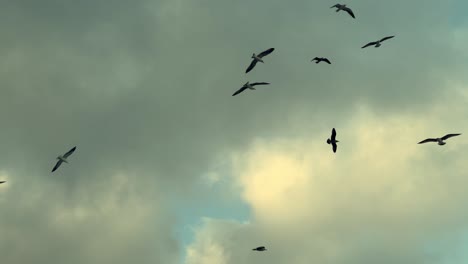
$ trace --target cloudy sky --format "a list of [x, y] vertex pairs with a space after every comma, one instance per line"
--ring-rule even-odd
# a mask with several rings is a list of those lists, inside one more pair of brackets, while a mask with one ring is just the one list
[[[354, 0], [347, 3], [356, 13], [357, 20], [329, 8], [337, 2], [326, 0], [124, 0], [41, 0], [4, 0], [0, 5], [0, 179], [8, 182], [0, 186], [0, 254], [2, 264], [122, 264], [126, 263], [197, 264], [307, 264], [374, 264], [454, 264], [468, 261], [468, 163], [468, 138], [463, 135], [449, 140], [443, 148], [435, 144], [416, 145], [421, 139], [468, 131], [468, 49], [468, 21], [461, 1]], [[248, 74], [244, 73], [251, 55], [272, 47], [276, 50]], [[231, 94], [246, 82], [267, 81], [271, 84], [232, 98]], [[56, 157], [77, 145], [69, 163], [50, 174]], [[325, 142], [334, 126], [338, 130], [339, 150], [335, 155]], [[379, 48], [359, 49], [362, 45], [388, 35], [397, 35]], [[333, 65], [310, 63], [316, 55], [328, 57]], [[269, 250], [255, 253], [250, 249], [264, 244]]]

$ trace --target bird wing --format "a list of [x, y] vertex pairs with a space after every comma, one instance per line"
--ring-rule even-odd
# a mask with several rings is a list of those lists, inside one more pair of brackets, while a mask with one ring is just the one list
[[52, 171], [53, 172], [59, 168], [62, 162], [62, 160], [58, 160]]
[[250, 84], [253, 86], [260, 85], [268, 85], [271, 83], [263, 82], [258, 82]]
[[370, 42], [362, 47], [363, 48], [365, 48], [372, 45], [374, 45], [378, 42], [373, 41], [375, 42]]
[[2, 184], [6, 182], [7, 181], [0, 181], [0, 184]]
[[355, 16], [353, 12], [350, 8], [347, 7], [342, 10], [345, 10], [351, 17], [355, 18]]
[[336, 132], [335, 128], [332, 129], [331, 140], [334, 141], [335, 141], [336, 136]]
[[338, 7], [336, 8], [338, 8], [342, 5], [338, 4], [335, 4], [335, 5], [330, 8]]
[[311, 61], [318, 60], [320, 60], [320, 58], [316, 57], [311, 60]]
[[429, 142], [438, 142], [438, 140], [433, 138], [429, 138], [427, 139], [426, 139], [418, 143], [419, 144], [421, 144]]
[[395, 36], [388, 36], [383, 38], [379, 41], [382, 42], [389, 39], [393, 38]]
[[233, 94], [232, 96], [234, 96], [242, 92], [247, 89], [247, 86], [243, 85], [245, 86], [242, 87]]
[[67, 158], [69, 156], [76, 150], [76, 146], [74, 147], [68, 151], [68, 152], [63, 155], [64, 158]]
[[264, 51], [257, 55], [259, 58], [262, 58], [271, 53], [275, 50], [275, 48], [271, 48], [269, 49], [268, 49]]
[[329, 64], [331, 64], [331, 63], [327, 58], [323, 58], [325, 59], [321, 59]]
[[445, 140], [452, 137], [457, 136], [462, 134], [448, 134], [444, 136], [440, 139]]
[[255, 66], [257, 64], [257, 60], [253, 59], [251, 63], [248, 67], [246, 71], [246, 73], [250, 72]]
[[335, 153], [336, 153], [337, 147], [336, 143], [332, 143], [333, 151]]
[[261, 58], [273, 52], [274, 50], [274, 48], [269, 48], [271, 49], [268, 49], [264, 51], [259, 54], [258, 55], [259, 58]]

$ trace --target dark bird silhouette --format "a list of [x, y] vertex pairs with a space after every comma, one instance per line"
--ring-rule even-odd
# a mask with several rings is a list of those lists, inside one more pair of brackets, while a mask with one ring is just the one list
[[340, 141], [336, 140], [336, 131], [334, 127], [332, 130], [331, 138], [327, 139], [327, 144], [331, 144], [333, 149], [333, 151], [335, 154], [337, 149], [337, 145], [336, 143]]
[[351, 17], [355, 18], [355, 16], [352, 10], [344, 4], [337, 4], [333, 6], [330, 8], [335, 8], [336, 6], [336, 12], [338, 12], [342, 10], [347, 12]]
[[52, 172], [53, 172], [59, 168], [62, 163], [63, 162], [68, 163], [67, 158], [76, 150], [76, 146], [75, 146], [62, 156], [58, 156], [57, 158], [58, 160], [56, 164], [52, 170]]
[[7, 181], [0, 181], [0, 184], [2, 184], [6, 182]]
[[382, 42], [389, 39], [393, 38], [395, 36], [389, 36], [385, 37], [380, 40], [367, 43], [367, 44], [360, 48], [365, 48], [369, 46], [375, 45], [375, 48], [377, 48], [381, 46], [381, 42]]
[[320, 57], [316, 57], [310, 61], [315, 61], [316, 65], [317, 64], [322, 61], [327, 62], [325, 63], [331, 64], [331, 63], [328, 59], [323, 57], [319, 58]]
[[247, 83], [243, 85], [240, 89], [235, 92], [232, 96], [234, 96], [238, 94], [243, 92], [244, 90], [248, 89], [253, 90], [257, 90], [254, 87], [254, 86], [259, 85], [269, 85], [270, 83], [265, 82], [261, 82], [251, 83], [251, 85], [248, 81]]
[[258, 247], [251, 250], [255, 251], [266, 251], [267, 249], [263, 246]]
[[246, 73], [250, 72], [255, 66], [258, 63], [256, 62], [260, 62], [264, 63], [265, 62], [261, 59], [264, 57], [268, 55], [274, 51], [274, 48], [271, 48], [264, 51], [257, 55], [254, 52], [253, 55], [250, 57], [253, 59], [249, 66], [248, 67], [246, 71]]
[[441, 146], [447, 144], [443, 141], [448, 139], [450, 139], [449, 138], [457, 136], [462, 134], [448, 134], [440, 138], [429, 138], [422, 141], [417, 144], [421, 144], [429, 142], [437, 142], [439, 146], [440, 144]]

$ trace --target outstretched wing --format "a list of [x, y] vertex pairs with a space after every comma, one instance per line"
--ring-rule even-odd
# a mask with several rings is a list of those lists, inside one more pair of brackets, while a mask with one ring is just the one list
[[389, 39], [393, 38], [395, 36], [388, 36], [383, 38], [379, 41], [382, 42]]
[[325, 58], [321, 60], [324, 61], [328, 63], [328, 64], [332, 64], [331, 63], [327, 58]]
[[58, 160], [56, 164], [52, 170], [52, 172], [53, 172], [59, 168], [62, 162], [62, 160]]
[[271, 49], [268, 49], [264, 51], [259, 54], [258, 55], [259, 58], [261, 58], [267, 55], [268, 55], [274, 51], [274, 48], [269, 48]]
[[362, 47], [360, 48], [365, 48], [372, 45], [374, 45], [378, 42], [373, 41], [375, 42], [370, 42]]
[[6, 182], [7, 181], [0, 181], [0, 184], [2, 184]]
[[330, 8], [338, 7], [336, 8], [338, 8], [342, 5], [338, 4], [335, 4], [335, 5]]
[[370, 42], [365, 45], [361, 47], [361, 49], [366, 48], [370, 46], [374, 45], [378, 42], [377, 41], [374, 41]]
[[426, 139], [418, 143], [419, 144], [421, 144], [429, 142], [438, 142], [438, 140], [433, 138], [429, 138], [427, 139]]
[[244, 86], [242, 87], [233, 94], [232, 96], [234, 96], [242, 92], [247, 89], [247, 86]]
[[250, 84], [253, 86], [260, 85], [268, 85], [271, 83], [263, 82], [258, 82]]
[[457, 136], [462, 134], [448, 134], [444, 136], [440, 139], [445, 140], [452, 137]]
[[337, 147], [336, 143], [332, 143], [333, 151], [335, 153], [336, 153]]
[[332, 130], [331, 139], [331, 141], [335, 141], [336, 135], [336, 131], [334, 127]]
[[345, 10], [351, 17], [355, 18], [355, 16], [353, 12], [350, 8], [347, 7], [342, 10]]
[[316, 57], [311, 60], [311, 61], [320, 60], [320, 58]]
[[255, 66], [257, 64], [257, 60], [253, 59], [251, 63], [248, 67], [246, 71], [246, 73], [250, 72]]
[[67, 158], [69, 156], [76, 150], [76, 146], [74, 147], [68, 151], [68, 152], [63, 155], [64, 158]]

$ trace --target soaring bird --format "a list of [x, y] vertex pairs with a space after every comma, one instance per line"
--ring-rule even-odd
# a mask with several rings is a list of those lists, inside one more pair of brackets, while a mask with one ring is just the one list
[[446, 140], [449, 138], [460, 135], [462, 134], [448, 134], [440, 138], [429, 138], [422, 141], [417, 144], [421, 144], [429, 142], [437, 142], [439, 146], [440, 144], [441, 146], [447, 144], [443, 141]]
[[251, 250], [255, 251], [266, 251], [267, 249], [263, 246], [258, 247]]
[[333, 152], [336, 153], [337, 147], [336, 143], [340, 141], [336, 140], [336, 131], [334, 127], [332, 130], [331, 138], [327, 139], [327, 144], [331, 144], [333, 148]]
[[332, 8], [337, 7], [336, 12], [339, 12], [341, 10], [346, 11], [351, 17], [355, 18], [355, 16], [352, 10], [344, 4], [337, 4], [331, 7]]
[[7, 181], [0, 181], [0, 184], [2, 184], [6, 182]]
[[322, 61], [327, 62], [325, 63], [331, 64], [331, 63], [328, 59], [323, 57], [319, 58], [320, 57], [316, 57], [310, 61], [315, 61], [316, 65], [317, 64]]
[[59, 168], [62, 163], [63, 162], [68, 163], [67, 158], [76, 150], [76, 146], [75, 146], [62, 156], [58, 156], [57, 158], [58, 160], [52, 171], [53, 172]]
[[375, 48], [377, 48], [381, 46], [381, 42], [382, 42], [389, 39], [393, 38], [395, 36], [388, 36], [381, 39], [381, 40], [370, 42], [362, 47], [360, 48], [365, 48], [372, 45], [375, 45]]
[[242, 92], [247, 89], [253, 90], [257, 90], [254, 87], [254, 86], [259, 85], [268, 85], [271, 83], [264, 82], [260, 82], [252, 83], [246, 82], [241, 88], [235, 92], [232, 96], [234, 96]]
[[246, 71], [246, 73], [250, 72], [255, 66], [258, 63], [256, 62], [260, 62], [264, 63], [264, 61], [262, 59], [263, 57], [268, 55], [274, 51], [274, 48], [271, 48], [264, 51], [257, 55], [254, 52], [253, 55], [250, 57], [253, 59], [251, 63], [248, 67]]

